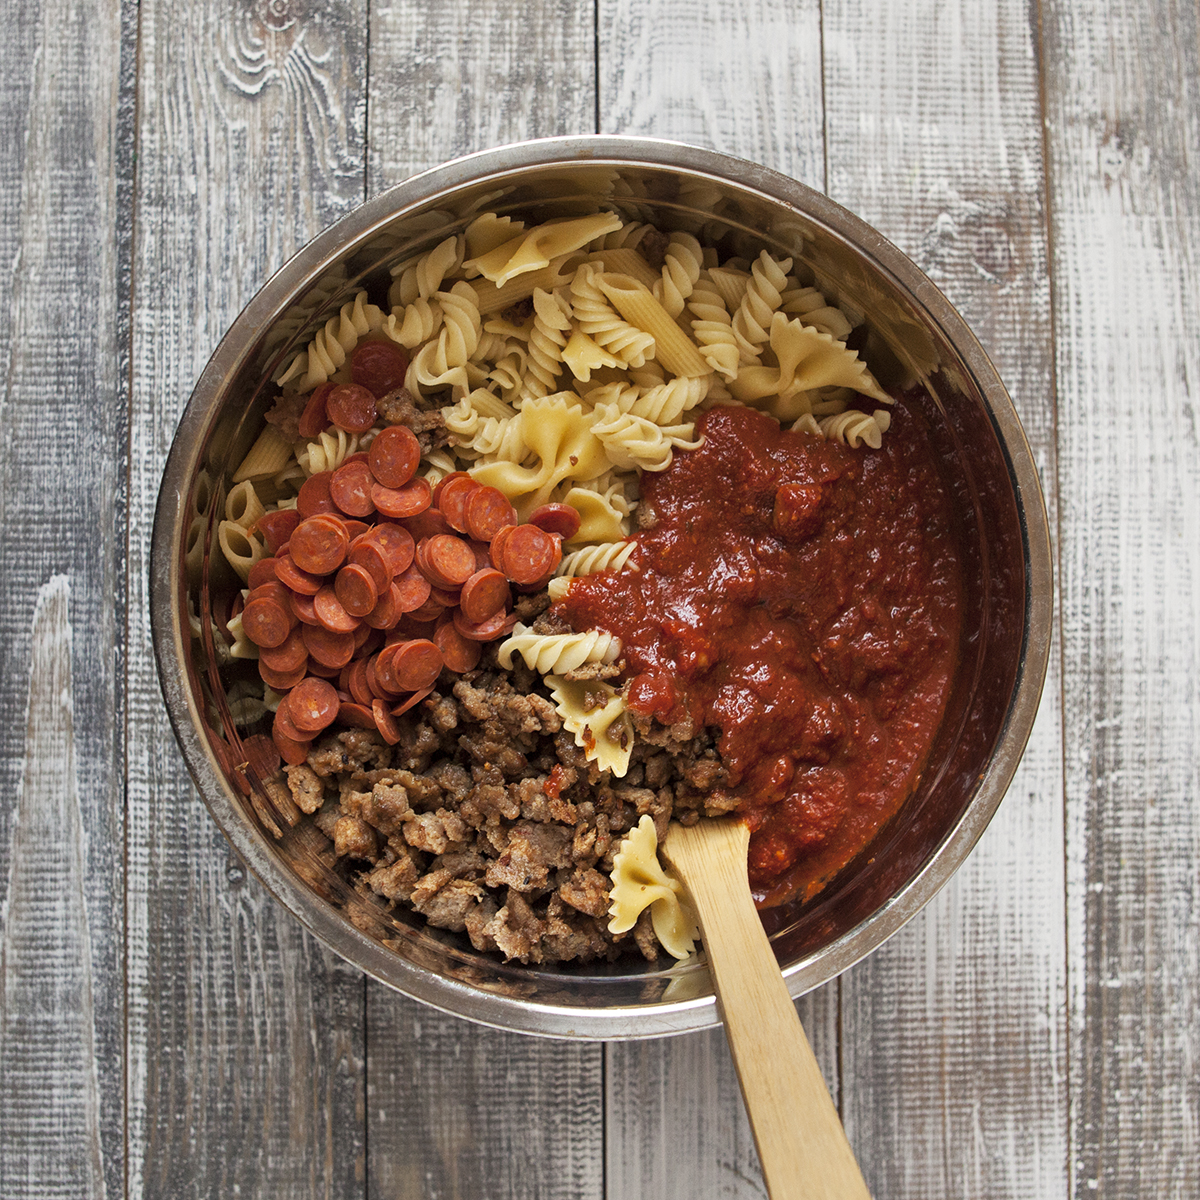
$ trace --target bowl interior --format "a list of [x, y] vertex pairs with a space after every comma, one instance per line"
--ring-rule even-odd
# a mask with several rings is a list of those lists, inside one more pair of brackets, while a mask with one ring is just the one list
[[937, 890], [974, 844], [1000, 800], [1028, 735], [1046, 662], [1049, 557], [1040, 493], [1016, 415], [984, 353], [939, 292], [890, 243], [824, 197], [766, 170], [690, 148], [626, 139], [563, 139], [487, 152], [420, 176], [374, 200], [320, 236], [271, 280], [233, 325], [196, 386], [169, 457], [154, 535], [152, 613], [164, 695], [187, 761], [209, 807], [236, 848], [279, 899], [332, 948], [393, 987], [463, 1016], [532, 1033], [605, 1037], [649, 1036], [716, 1024], [718, 1019], [704, 962], [666, 967], [634, 962], [549, 968], [508, 965], [474, 951], [464, 937], [425, 927], [421, 918], [358, 894], [339, 875], [327, 840], [306, 817], [292, 826], [270, 802], [230, 710], [228, 691], [238, 669], [218, 666], [210, 618], [240, 584], [217, 550], [216, 533], [232, 471], [251, 446], [274, 395], [272, 379], [357, 289], [383, 304], [392, 266], [432, 247], [486, 210], [535, 221], [612, 209], [623, 218], [694, 233], [726, 256], [767, 250], [797, 260], [832, 301], [864, 317], [863, 356], [886, 388], [903, 391], [928, 421], [960, 522], [966, 602], [961, 662], [948, 709], [918, 790], [869, 848], [806, 907], [790, 901], [762, 911], [765, 924], [794, 996], [836, 975], [888, 936]]

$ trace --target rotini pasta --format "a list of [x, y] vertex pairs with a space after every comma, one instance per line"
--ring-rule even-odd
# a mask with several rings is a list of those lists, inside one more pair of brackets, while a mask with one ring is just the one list
[[528, 667], [544, 675], [563, 675], [589, 662], [612, 663], [620, 657], [621, 645], [619, 639], [602, 630], [593, 630], [582, 633], [544, 635], [534, 633], [526, 626], [518, 623], [509, 638], [501, 645], [498, 656], [501, 665], [508, 669], [512, 667], [514, 654], [520, 654]]

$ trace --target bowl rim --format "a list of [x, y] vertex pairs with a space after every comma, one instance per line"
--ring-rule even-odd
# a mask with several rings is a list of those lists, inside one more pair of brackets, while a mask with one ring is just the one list
[[721, 1022], [714, 997], [602, 1008], [551, 1004], [494, 993], [417, 967], [353, 926], [349, 919], [312, 892], [279, 861], [267, 836], [245, 820], [213, 752], [199, 733], [199, 713], [186, 683], [188, 657], [175, 566], [179, 562], [181, 515], [199, 459], [212, 404], [254, 352], [258, 337], [296, 291], [403, 213], [453, 189], [534, 167], [578, 163], [687, 170], [761, 195], [823, 225], [847, 241], [923, 308], [956, 350], [979, 391], [1003, 452], [1019, 518], [1025, 569], [1024, 628], [1017, 677], [995, 747], [972, 798], [932, 854], [888, 902], [810, 959], [782, 969], [790, 994], [795, 998], [848, 969], [898, 931], [947, 883], [986, 830], [1016, 770], [1033, 726], [1048, 665], [1052, 630], [1052, 563], [1048, 519], [1036, 465], [1013, 403], [984, 349], [955, 308], [919, 267], [874, 228], [827, 196], [770, 168], [690, 144], [652, 138], [590, 134], [531, 140], [485, 149], [421, 172], [369, 199], [319, 233], [271, 276], [232, 322], [201, 374], [182, 413], [166, 462], [152, 530], [149, 591], [152, 639], [164, 701], [187, 766], [212, 816], [244, 862], [276, 900], [323, 944], [381, 982], [446, 1013], [496, 1028], [553, 1038], [628, 1039], [664, 1036], [713, 1027]]

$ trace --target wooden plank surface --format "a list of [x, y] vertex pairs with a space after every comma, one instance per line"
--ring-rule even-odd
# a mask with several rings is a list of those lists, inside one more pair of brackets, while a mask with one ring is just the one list
[[[602, 0], [600, 11], [599, 131], [606, 133], [653, 136], [689, 142], [762, 163], [813, 186], [823, 188], [825, 172], [821, 59], [821, 10], [815, 0], [781, 6], [759, 2], [720, 7], [692, 2], [665, 6], [645, 0]], [[751, 1197], [764, 1195], [760, 1168], [723, 1030], [719, 1029], [661, 1041], [609, 1046], [607, 1082], [609, 1195], [616, 1197], [659, 1196], [671, 1200], [697, 1196]], [[799, 1003], [800, 1017], [836, 1102], [839, 1096], [837, 983], [805, 996]]]
[[1200, 36], [1195, 9], [1158, 0], [1040, 0], [1037, 5], [831, 0], [715, 7], [696, 0], [540, 0], [539, 4], [341, 0], [331, 5], [103, 0], [99, 5], [15, 6], [0, 54], [0, 576], [0, 1196], [750, 1197], [764, 1194], [734, 1075], [720, 1032], [606, 1047], [522, 1039], [450, 1020], [374, 985], [316, 944], [247, 876], [195, 795], [163, 714], [146, 620], [149, 529], [163, 463], [181, 406], [221, 333], [270, 272], [318, 230], [368, 195], [453, 155], [516, 138], [593, 130], [679, 138], [765, 163], [828, 192], [885, 231], [941, 284], [993, 354], [1026, 425], [1061, 540], [1060, 643], [1028, 755], [996, 820], [967, 865], [925, 913], [875, 955], [799, 1006], [876, 1196], [1194, 1197], [1200, 1189], [1200, 934], [1197, 921], [1200, 470], [1197, 449]]
[[121, 664], [125, 583], [121, 544], [126, 433], [121, 374], [125, 289], [119, 282], [118, 198], [130, 166], [128, 140], [118, 141], [123, 28], [118, 2], [69, 9], [31, 2], [8, 12], [0, 56], [0, 479], [0, 950], [0, 1194], [7, 1199], [121, 1195], [124, 1173], [124, 966]]
[[[1052, 668], [1028, 754], [997, 816], [964, 868], [914, 922], [843, 978], [843, 1017], [844, 1118], [874, 1194], [894, 1198], [1064, 1196], [1066, 1147], [1064, 922], [1061, 744], [1058, 678]], [[1055, 522], [1055, 419], [1036, 36], [1027, 4], [827, 1], [824, 6], [829, 193], [880, 229], [912, 257], [955, 302], [991, 355], [1025, 423]]]
[[[373, 982], [368, 984], [368, 1195], [435, 1200], [517, 1196], [525, 1200], [590, 1200], [604, 1196], [603, 1052], [599, 1045], [525, 1038], [446, 1018]], [[437, 5], [397, 0], [373, 7], [371, 29], [368, 189], [372, 194], [445, 160], [493, 145], [536, 137], [591, 132], [594, 126], [595, 24], [592, 5], [565, 0], [544, 0], [523, 5], [462, 0]]]
[[149, 533], [163, 463], [180, 409], [219, 338], [241, 307], [291, 252], [362, 199], [364, 161], [365, 10], [351, 1], [301, 10], [247, 4], [143, 4], [140, 9], [137, 221], [134, 251], [133, 364], [130, 471], [129, 842], [129, 1196], [218, 1196], [359, 1197], [365, 1173], [363, 983], [361, 975], [315, 943], [280, 909], [233, 855], [189, 783], [164, 715], [149, 642], [147, 593]]
[[1200, 470], [1197, 449], [1196, 398], [1200, 367], [1199, 179], [1194, 162], [1200, 135], [1200, 29], [1195, 6], [1131, 0], [1083, 6], [1053, 2], [1044, 5], [1046, 85], [1062, 475], [1062, 592], [1065, 621], [1064, 687], [1072, 1106], [1071, 1189], [1073, 1197], [1191, 1197], [1200, 1193], [1200, 808], [1198, 676], [1200, 672]]

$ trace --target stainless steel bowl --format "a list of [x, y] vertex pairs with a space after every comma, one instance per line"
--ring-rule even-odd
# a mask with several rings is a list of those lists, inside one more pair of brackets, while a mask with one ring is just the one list
[[373, 904], [348, 889], [321, 857], [327, 840], [306, 820], [289, 827], [258, 786], [231, 716], [205, 618], [225, 564], [211, 551], [229, 477], [260, 429], [273, 375], [355, 289], [387, 280], [389, 265], [432, 247], [486, 209], [535, 220], [607, 209], [669, 229], [687, 229], [731, 254], [766, 248], [805, 261], [828, 296], [866, 316], [867, 340], [863, 354], [885, 386], [923, 384], [937, 444], [964, 528], [968, 602], [962, 660], [950, 705], [919, 790], [864, 854], [806, 908], [785, 905], [762, 914], [793, 996], [833, 978], [880, 944], [928, 901], [963, 861], [995, 812], [1023, 751], [1037, 708], [1050, 646], [1051, 564], [1047, 523], [1038, 478], [1023, 431], [998, 375], [964, 322], [932, 283], [880, 234], [818, 192], [760, 166], [696, 148], [654, 140], [594, 136], [544, 140], [489, 150], [428, 171], [376, 197], [322, 233], [271, 278], [232, 325], [205, 369], [181, 419], [164, 475], [153, 534], [151, 595], [153, 634], [165, 701], [190, 771], [218, 824], [257, 877], [316, 937], [377, 979], [442, 1010], [490, 1025], [547, 1036], [609, 1039], [659, 1036], [711, 1026], [720, 1020], [703, 964], [666, 967], [633, 962], [548, 968], [501, 964], [458, 938]]

